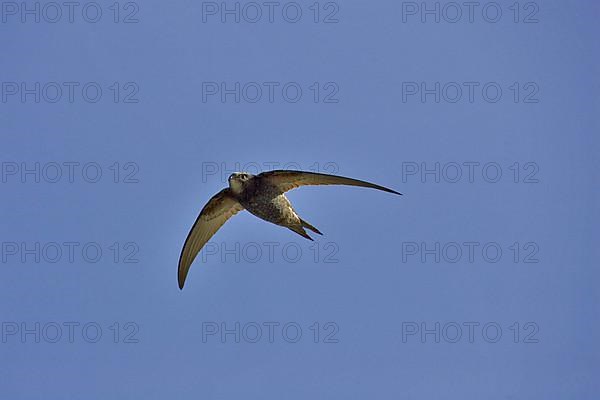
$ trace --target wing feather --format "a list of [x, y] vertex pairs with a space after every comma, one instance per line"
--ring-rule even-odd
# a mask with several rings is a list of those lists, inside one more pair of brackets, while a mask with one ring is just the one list
[[192, 263], [199, 252], [208, 241], [228, 219], [244, 208], [233, 196], [228, 188], [222, 190], [210, 199], [204, 207], [197, 218], [186, 239], [180, 256], [178, 268], [178, 278], [179, 288], [182, 289], [187, 275]]
[[258, 176], [266, 180], [280, 189], [283, 193], [298, 187], [308, 185], [345, 185], [365, 187], [379, 190], [400, 195], [400, 193], [388, 188], [368, 182], [340, 176], [318, 173], [301, 171], [287, 170], [274, 170], [259, 174]]

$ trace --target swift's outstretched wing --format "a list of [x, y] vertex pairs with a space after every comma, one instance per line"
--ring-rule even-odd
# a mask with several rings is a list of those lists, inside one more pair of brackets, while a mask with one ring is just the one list
[[244, 208], [231, 194], [227, 187], [211, 198], [201, 211], [188, 235], [186, 239], [180, 256], [178, 270], [178, 278], [179, 288], [182, 289], [187, 275], [191, 265], [197, 255], [202, 248], [208, 241], [228, 219]]
[[395, 194], [402, 195], [400, 193], [388, 188], [368, 182], [340, 176], [302, 171], [286, 170], [274, 170], [259, 174], [258, 177], [264, 179], [273, 185], [279, 188], [283, 193], [298, 187], [308, 185], [345, 185], [365, 187], [376, 189]]

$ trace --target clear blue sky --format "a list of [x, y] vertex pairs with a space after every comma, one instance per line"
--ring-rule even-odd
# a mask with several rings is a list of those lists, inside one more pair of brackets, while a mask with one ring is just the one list
[[[1, 248], [0, 279], [0, 392], [4, 398], [195, 398], [379, 398], [596, 399], [600, 391], [598, 331], [598, 140], [600, 7], [592, 1], [502, 2], [458, 9], [453, 4], [425, 2], [432, 15], [417, 2], [306, 2], [240, 7], [239, 15], [223, 13], [220, 3], [185, 1], [175, 4], [153, 1], [118, 4], [119, 12], [107, 1], [67, 8], [32, 2], [2, 3], [0, 75]], [[177, 289], [176, 265], [187, 232], [205, 202], [225, 185], [226, 174], [243, 166], [253, 171], [285, 165], [367, 179], [405, 193], [403, 197], [361, 188], [339, 187], [302, 188], [288, 194], [300, 214], [325, 234], [314, 243], [243, 212], [227, 223], [193, 265], [184, 291]]]

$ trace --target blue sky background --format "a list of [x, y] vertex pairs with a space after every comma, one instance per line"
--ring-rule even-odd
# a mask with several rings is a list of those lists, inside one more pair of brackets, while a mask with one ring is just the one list
[[[5, 10], [0, 26], [2, 99], [0, 110], [2, 179], [0, 310], [3, 337], [0, 346], [0, 387], [3, 398], [309, 398], [382, 398], [595, 399], [599, 394], [598, 299], [598, 175], [599, 5], [586, 1], [521, 3], [518, 24], [508, 2], [498, 2], [503, 12], [497, 23], [486, 22], [478, 7], [470, 24], [466, 12], [456, 24], [403, 14], [403, 2], [338, 2], [335, 24], [321, 21], [337, 8], [322, 1], [318, 24], [308, 2], [298, 3], [304, 12], [298, 23], [285, 22], [278, 7], [270, 24], [265, 14], [258, 23], [221, 23], [218, 15], [203, 19], [202, 2], [185, 1], [174, 4], [152, 0], [137, 4], [136, 23], [121, 22], [135, 8], [122, 1], [118, 24], [108, 2], [98, 2], [103, 12], [99, 23], [85, 22], [78, 7], [70, 24], [66, 12], [57, 23], [25, 21]], [[361, 188], [337, 187], [302, 188], [289, 195], [299, 213], [326, 234], [315, 244], [245, 213], [237, 215], [212, 239], [219, 245], [277, 244], [272, 263], [264, 253], [253, 263], [254, 253], [218, 254], [196, 259], [183, 292], [177, 288], [176, 265], [184, 239], [203, 204], [226, 184], [222, 178], [237, 165], [288, 164], [365, 179], [399, 190], [403, 198]], [[298, 103], [286, 102], [278, 88], [272, 103], [264, 96], [256, 103], [212, 96], [203, 101], [202, 83], [295, 82], [304, 90]], [[478, 83], [472, 103], [465, 95], [455, 103], [431, 95], [403, 97], [403, 82]], [[67, 162], [97, 163], [103, 173], [98, 183], [87, 183], [78, 167], [71, 183], [65, 175], [56, 183], [21, 174], [22, 166], [46, 168]], [[72, 103], [65, 92], [56, 103], [7, 93], [22, 83], [79, 82]], [[472, 263], [465, 253], [456, 261], [406, 253], [412, 242], [433, 248], [437, 244], [479, 242]], [[464, 173], [460, 180], [405, 174], [411, 166], [451, 166], [478, 161], [472, 183]], [[12, 246], [77, 242], [73, 263], [65, 253], [52, 262], [39, 250], [40, 262]], [[233, 335], [202, 337], [210, 322], [233, 329], [238, 321], [242, 327], [263, 326], [263, 337], [251, 344], [249, 329], [237, 344]], [[80, 88], [95, 81], [104, 91], [96, 104], [84, 100]], [[491, 81], [502, 88], [502, 96], [495, 104], [482, 98], [481, 87]], [[94, 242], [104, 252], [97, 263], [85, 261], [80, 248]], [[481, 165], [500, 165], [503, 176], [494, 184], [483, 179]], [[281, 328], [289, 322], [303, 328], [297, 343], [286, 342]], [[499, 262], [487, 262], [480, 250], [488, 242], [502, 248]], [[439, 344], [433, 334], [405, 336], [406, 328], [422, 325], [431, 330], [439, 323]], [[296, 263], [281, 254], [284, 246], [303, 251]], [[91, 323], [103, 328], [96, 344], [94, 328], [84, 339], [81, 327]], [[503, 329], [495, 344], [493, 326], [485, 337], [481, 327], [490, 323]], [[272, 343], [268, 340], [267, 322], [278, 323]], [[332, 86], [338, 89], [332, 104], [322, 101]], [[136, 103], [124, 103], [125, 95], [137, 88]], [[65, 323], [77, 323], [71, 344]], [[54, 324], [62, 326], [62, 336], [53, 344]], [[137, 263], [125, 263], [124, 256], [134, 249]], [[319, 102], [313, 101], [313, 82], [321, 87]], [[464, 323], [476, 323], [472, 343]], [[455, 325], [462, 326], [462, 336], [453, 344]], [[334, 343], [324, 343], [324, 337], [335, 328]], [[314, 343], [314, 322], [320, 323], [318, 343]], [[538, 23], [522, 22], [532, 11]], [[532, 250], [537, 263], [523, 262]], [[120, 89], [117, 103], [113, 99], [115, 81]], [[218, 164], [215, 176], [202, 172]], [[114, 163], [118, 163], [118, 183], [114, 183]], [[514, 263], [514, 242], [521, 249]], [[114, 242], [121, 249], [115, 263]], [[37, 330], [40, 338], [21, 329]]]

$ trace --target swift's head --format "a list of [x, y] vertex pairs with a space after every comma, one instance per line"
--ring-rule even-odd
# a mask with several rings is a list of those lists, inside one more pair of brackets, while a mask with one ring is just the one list
[[234, 172], [229, 176], [228, 180], [230, 189], [235, 193], [238, 194], [242, 192], [246, 185], [246, 184], [255, 176], [251, 174], [246, 172]]

